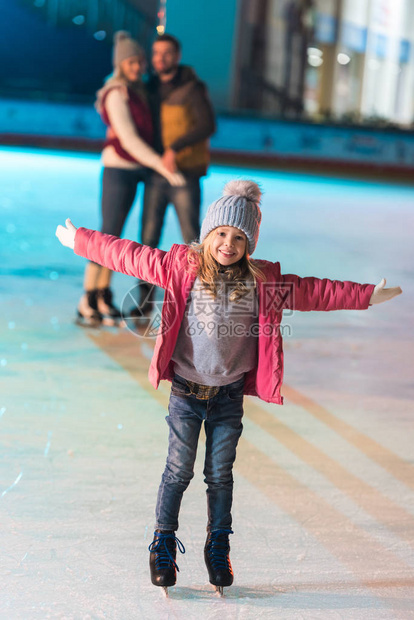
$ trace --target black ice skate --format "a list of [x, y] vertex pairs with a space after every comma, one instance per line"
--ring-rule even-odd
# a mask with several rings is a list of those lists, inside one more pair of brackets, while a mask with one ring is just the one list
[[215, 586], [217, 592], [223, 596], [223, 588], [232, 585], [233, 581], [233, 573], [229, 555], [230, 550], [229, 539], [229, 535], [233, 533], [231, 529], [222, 529], [208, 533], [207, 539], [205, 545], [204, 552], [205, 562], [208, 570], [210, 583]]
[[176, 584], [176, 573], [179, 569], [176, 561], [176, 555], [177, 545], [180, 553], [185, 553], [185, 548], [181, 541], [176, 537], [174, 532], [166, 532], [155, 530], [153, 542], [149, 545], [150, 557], [149, 561], [150, 565], [151, 579], [153, 585], [163, 587], [166, 595], [168, 594], [167, 588]]
[[103, 317], [103, 324], [110, 326], [119, 325], [122, 321], [121, 313], [117, 307], [113, 303], [113, 294], [110, 288], [106, 287], [107, 288], [99, 289], [97, 291], [97, 308], [99, 312]]
[[99, 312], [97, 304], [97, 293], [96, 289], [91, 291], [86, 291], [82, 296], [79, 302], [77, 310], [77, 317], [76, 324], [87, 327], [99, 327], [101, 324], [104, 316]]

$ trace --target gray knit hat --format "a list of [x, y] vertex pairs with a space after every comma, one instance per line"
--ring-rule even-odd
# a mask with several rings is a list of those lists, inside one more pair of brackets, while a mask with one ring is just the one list
[[133, 56], [137, 56], [141, 57], [145, 55], [143, 48], [133, 39], [131, 37], [130, 33], [126, 31], [119, 31], [114, 34], [113, 65], [115, 69], [119, 67], [120, 63], [124, 60]]
[[223, 196], [210, 205], [201, 227], [200, 242], [202, 243], [208, 234], [214, 229], [220, 226], [232, 226], [240, 229], [246, 234], [248, 241], [248, 253], [251, 255], [254, 251], [257, 244], [261, 219], [261, 212], [259, 207], [261, 195], [261, 191], [259, 187], [255, 182], [247, 180], [235, 180], [227, 183], [223, 191]]

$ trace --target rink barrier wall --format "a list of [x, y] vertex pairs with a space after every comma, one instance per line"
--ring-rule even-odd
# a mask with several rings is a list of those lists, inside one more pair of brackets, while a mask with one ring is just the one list
[[[273, 168], [301, 168], [355, 174], [376, 174], [399, 175], [409, 180], [414, 177], [414, 132], [395, 129], [378, 129], [254, 118], [241, 116], [219, 114], [217, 118], [217, 133], [211, 138], [212, 161], [225, 164], [255, 165]], [[2, 99], [0, 103], [0, 144], [8, 145], [52, 148], [99, 152], [102, 147], [105, 131], [103, 123], [91, 104], [72, 104], [10, 100]]]

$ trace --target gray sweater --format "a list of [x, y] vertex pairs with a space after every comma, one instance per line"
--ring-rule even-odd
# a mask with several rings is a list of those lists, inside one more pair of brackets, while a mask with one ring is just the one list
[[228, 299], [232, 288], [230, 283], [223, 281], [220, 286], [216, 300], [202, 287], [197, 277], [190, 295], [172, 358], [175, 372], [184, 378], [207, 386], [223, 386], [238, 380], [255, 366], [257, 358], [257, 338], [255, 331], [258, 316], [257, 299], [253, 283], [249, 286], [247, 294], [237, 301], [233, 302]]

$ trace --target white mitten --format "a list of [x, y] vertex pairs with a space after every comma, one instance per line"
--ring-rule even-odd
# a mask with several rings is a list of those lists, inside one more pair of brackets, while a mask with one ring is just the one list
[[370, 299], [369, 303], [370, 305], [377, 304], [387, 301], [398, 295], [402, 294], [402, 290], [400, 287], [384, 288], [386, 283], [386, 279], [384, 278], [376, 285]]
[[56, 235], [61, 243], [65, 246], [74, 249], [75, 236], [77, 229], [72, 223], [70, 219], [66, 219], [65, 226], [58, 225], [56, 231]]

